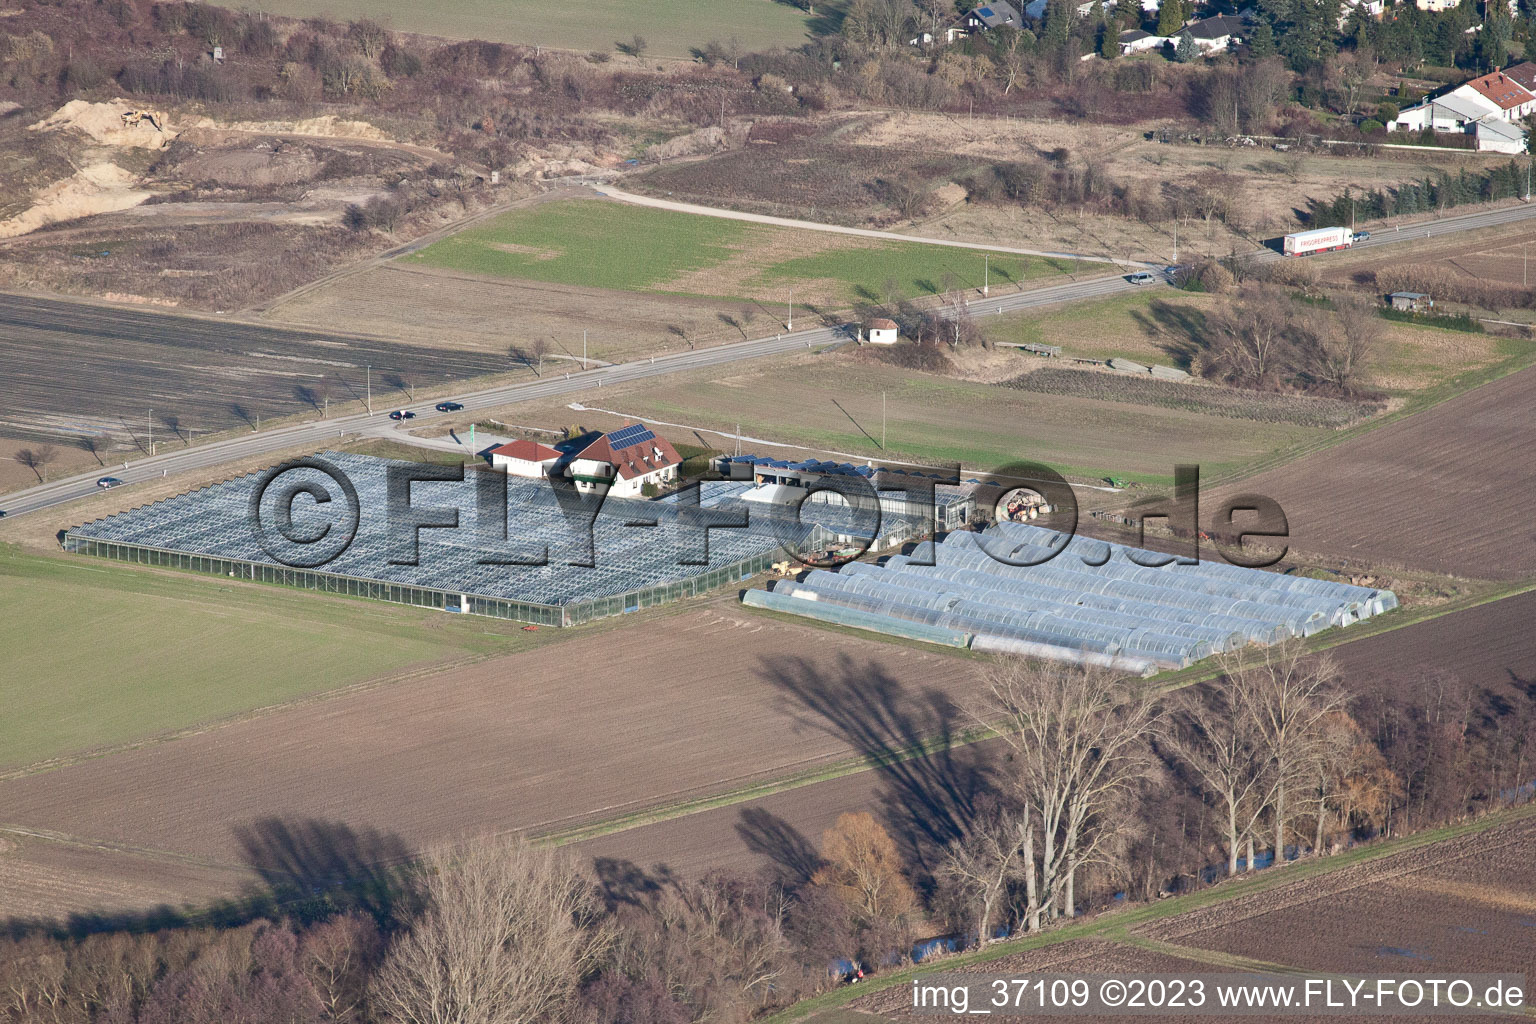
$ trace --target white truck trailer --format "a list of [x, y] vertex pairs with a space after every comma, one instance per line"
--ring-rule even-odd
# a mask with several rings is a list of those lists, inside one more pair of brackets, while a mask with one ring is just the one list
[[1315, 253], [1349, 248], [1353, 245], [1355, 237], [1351, 229], [1343, 227], [1331, 227], [1312, 230], [1285, 235], [1283, 239], [1283, 253], [1286, 257], [1307, 255]]

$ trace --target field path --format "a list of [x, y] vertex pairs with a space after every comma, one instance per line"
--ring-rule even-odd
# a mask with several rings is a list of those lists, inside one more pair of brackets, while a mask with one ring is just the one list
[[593, 188], [598, 194], [624, 203], [690, 214], [797, 229], [835, 233], [884, 240], [1021, 255], [1066, 259], [1117, 266], [1144, 267], [1161, 270], [1159, 265], [1074, 253], [1011, 247], [903, 234], [751, 213], [679, 202], [630, 193], [607, 186]]

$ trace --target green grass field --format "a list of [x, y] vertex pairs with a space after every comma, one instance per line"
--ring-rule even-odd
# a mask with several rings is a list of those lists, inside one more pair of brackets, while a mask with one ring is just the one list
[[738, 243], [748, 231], [747, 223], [606, 202], [571, 200], [514, 211], [445, 239], [403, 259], [407, 262], [469, 272], [563, 284], [633, 291], [649, 290], [681, 274], [720, 265], [733, 257], [732, 243]]
[[[1170, 484], [1175, 462], [1199, 462], [1203, 474], [1231, 473], [1256, 460], [1319, 441], [1332, 431], [1280, 423], [1263, 423], [1187, 411], [1039, 394], [910, 371], [836, 351], [788, 365], [762, 365], [732, 375], [728, 385], [701, 374], [642, 384], [603, 400], [605, 407], [660, 423], [678, 423], [730, 433], [739, 425], [744, 434], [861, 458], [888, 458], [939, 463], [959, 462], [971, 469], [992, 469], [1020, 459], [1044, 462], [1071, 477], [1090, 480], [1113, 476], [1158, 486]], [[1020, 371], [1039, 364], [1035, 356], [1018, 355]]]
[[1070, 271], [1070, 261], [1004, 255], [916, 243], [877, 241], [592, 200], [567, 200], [510, 212], [402, 258], [403, 263], [463, 272], [579, 286], [750, 301], [785, 302], [792, 289], [797, 301], [848, 307], [861, 302], [900, 298], [925, 298], [955, 286], [979, 289], [986, 279], [997, 289]]
[[124, 743], [373, 678], [392, 671], [519, 649], [547, 636], [519, 632], [516, 625], [483, 618], [461, 618], [369, 601], [336, 599], [279, 588], [232, 583], [203, 576], [122, 567], [83, 557], [38, 557], [0, 545], [0, 621], [6, 625], [0, 653], [0, 767], [14, 767], [68, 754]]
[[762, 272], [764, 282], [791, 282], [799, 280], [841, 281], [850, 300], [884, 301], [886, 281], [895, 281], [899, 295], [919, 298], [943, 293], [951, 286], [979, 290], [987, 282], [995, 289], [1072, 271], [1072, 261], [996, 254], [989, 257], [978, 251], [911, 243], [871, 243], [856, 249], [836, 250], [783, 260]]
[[691, 48], [704, 46], [711, 40], [727, 41], [733, 36], [748, 50], [798, 46], [812, 35], [834, 28], [842, 6], [837, 0], [817, 6], [816, 17], [777, 0], [594, 0], [575, 8], [538, 0], [458, 0], [450, 4], [403, 3], [398, 0], [252, 0], [251, 8], [293, 17], [325, 16], [342, 20], [373, 18], [396, 30], [442, 37], [549, 46], [569, 49], [613, 51], [615, 42], [640, 34], [649, 42], [648, 56], [687, 57]]

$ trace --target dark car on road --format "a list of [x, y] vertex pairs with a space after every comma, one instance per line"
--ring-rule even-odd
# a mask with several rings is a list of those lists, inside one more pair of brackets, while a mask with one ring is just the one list
[[464, 407], [461, 403], [450, 401], [444, 401], [435, 406], [436, 410], [440, 412], [452, 412], [461, 411]]
[[98, 479], [97, 486], [103, 489], [110, 489], [122, 485], [124, 481], [115, 477], [107, 476]]
[[390, 420], [400, 421], [415, 418], [416, 413], [406, 410], [394, 410], [389, 415]]

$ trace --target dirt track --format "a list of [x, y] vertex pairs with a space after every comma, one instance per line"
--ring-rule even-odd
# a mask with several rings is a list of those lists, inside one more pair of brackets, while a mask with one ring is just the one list
[[1380, 566], [1408, 566], [1472, 578], [1517, 579], [1536, 575], [1536, 473], [1532, 472], [1536, 441], [1536, 418], [1530, 414], [1536, 399], [1536, 368], [1529, 368], [1335, 447], [1202, 496], [1202, 504], [1213, 510], [1224, 497], [1246, 493], [1264, 494], [1279, 502], [1288, 516], [1292, 549], [1360, 560]]

